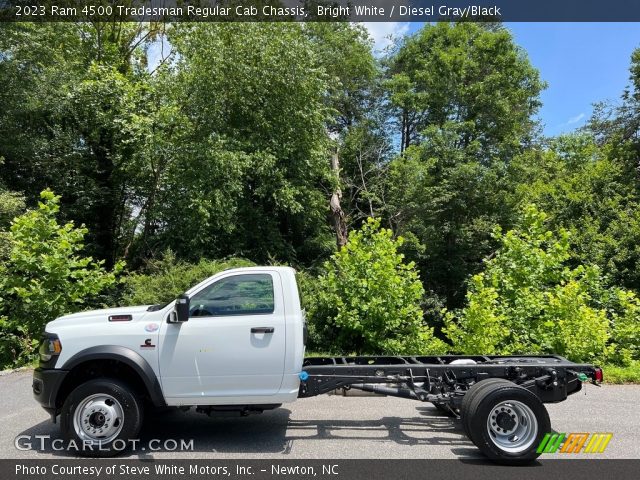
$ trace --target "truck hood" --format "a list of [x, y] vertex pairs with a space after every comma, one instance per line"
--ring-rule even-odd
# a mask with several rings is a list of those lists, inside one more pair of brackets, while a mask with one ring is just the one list
[[109, 316], [114, 315], [132, 315], [132, 322], [145, 316], [148, 312], [149, 305], [141, 306], [123, 307], [79, 312], [62, 316], [47, 324], [46, 330], [49, 331], [58, 327], [79, 324], [85, 325], [93, 323], [99, 323], [108, 322]]

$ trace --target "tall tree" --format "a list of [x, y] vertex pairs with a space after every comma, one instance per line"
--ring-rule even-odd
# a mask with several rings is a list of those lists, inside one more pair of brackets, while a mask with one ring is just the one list
[[402, 155], [393, 162], [390, 182], [391, 198], [388, 215], [392, 223], [400, 233], [408, 232], [407, 243], [423, 274], [427, 289], [444, 298], [448, 306], [458, 305], [463, 301], [467, 276], [479, 268], [481, 259], [491, 251], [492, 243], [489, 233], [493, 224], [506, 222], [510, 218], [503, 197], [508, 186], [504, 184], [504, 172], [512, 157], [531, 141], [535, 125], [532, 117], [540, 104], [538, 96], [544, 86], [522, 50], [515, 45], [509, 32], [500, 26], [465, 23], [427, 25], [419, 32], [405, 40], [389, 60], [388, 94], [401, 130]]
[[549, 214], [549, 222], [553, 227], [571, 230], [572, 254], [571, 262], [575, 265], [590, 263], [599, 266], [607, 275], [611, 283], [640, 292], [640, 171], [638, 167], [640, 159], [640, 48], [631, 57], [630, 86], [623, 92], [621, 102], [615, 105], [603, 103], [597, 105], [592, 119], [581, 132], [550, 139], [538, 148], [532, 148], [515, 157], [508, 169], [509, 182], [516, 186], [510, 200], [515, 205], [533, 201]]
[[373, 54], [373, 42], [364, 26], [345, 22], [318, 22], [305, 25], [304, 32], [311, 40], [320, 63], [328, 78], [325, 102], [333, 114], [327, 125], [327, 131], [335, 145], [330, 160], [334, 182], [330, 205], [338, 249], [345, 244], [349, 229], [358, 227], [364, 218], [375, 216], [381, 203], [378, 192], [382, 184], [382, 173], [390, 152], [388, 135], [384, 128], [387, 119], [383, 116], [380, 66]]
[[[295, 263], [311, 261], [318, 252], [330, 252], [330, 232], [326, 219], [328, 197], [324, 188], [330, 184], [327, 142], [324, 125], [331, 115], [322, 98], [327, 89], [326, 77], [302, 25], [293, 23], [175, 25], [169, 34], [169, 41], [178, 54], [177, 60], [159, 71], [166, 104], [153, 115], [159, 122], [159, 134], [148, 137], [145, 142], [153, 152], [154, 165], [138, 163], [140, 183], [150, 169], [154, 174], [152, 191], [140, 199], [143, 229], [135, 243], [155, 251], [170, 247], [182, 258], [212, 257], [239, 254], [263, 263], [273, 258]], [[154, 142], [157, 135], [163, 136], [159, 143]]]
[[0, 93], [0, 101], [5, 107], [0, 113], [0, 155], [6, 159], [0, 179], [25, 193], [33, 202], [42, 188], [52, 187], [64, 197], [63, 215], [86, 224], [91, 232], [92, 252], [112, 265], [118, 253], [121, 222], [125, 215], [127, 185], [121, 168], [131, 157], [132, 147], [126, 134], [128, 124], [139, 106], [140, 93], [148, 77], [145, 47], [157, 30], [158, 26], [112, 22], [99, 23], [3, 24], [0, 28], [0, 82], [4, 87]]

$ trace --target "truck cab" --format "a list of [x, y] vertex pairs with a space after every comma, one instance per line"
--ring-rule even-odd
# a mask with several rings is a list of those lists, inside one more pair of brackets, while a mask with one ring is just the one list
[[[141, 411], [143, 400], [157, 406], [187, 406], [233, 408], [243, 411], [258, 411], [297, 399], [305, 347], [305, 325], [293, 268], [286, 267], [251, 267], [223, 271], [203, 281], [166, 305], [149, 305], [82, 312], [64, 316], [47, 324], [40, 351], [41, 363], [34, 373], [33, 389], [35, 397], [55, 420], [59, 415], [68, 437], [100, 442], [101, 436], [90, 437], [94, 429], [77, 431], [84, 421], [82, 409], [89, 411], [97, 405], [103, 407], [106, 416], [122, 416], [121, 424], [126, 421], [123, 403], [132, 403], [131, 398], [119, 399], [116, 390], [126, 390]], [[88, 383], [110, 379], [116, 388], [104, 387], [101, 401], [84, 403], [77, 391]], [[121, 404], [117, 412], [109, 404]]]

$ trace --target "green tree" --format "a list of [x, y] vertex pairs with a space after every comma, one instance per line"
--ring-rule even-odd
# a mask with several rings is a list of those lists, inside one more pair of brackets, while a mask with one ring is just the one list
[[636, 320], [629, 320], [638, 312], [637, 300], [633, 294], [617, 289], [609, 289], [599, 268], [589, 265], [569, 266], [570, 252], [569, 232], [562, 229], [555, 233], [546, 228], [546, 215], [530, 204], [525, 208], [520, 226], [503, 234], [499, 228], [493, 234], [501, 246], [493, 257], [486, 261], [484, 271], [472, 277], [467, 295], [467, 304], [462, 310], [447, 313], [445, 331], [457, 352], [472, 354], [530, 354], [553, 353], [563, 355], [574, 361], [603, 360], [619, 352], [628, 359], [634, 354], [628, 350], [630, 341], [640, 328]]
[[424, 130], [430, 127], [444, 128], [451, 122], [456, 128], [456, 143], [461, 147], [475, 145], [475, 150], [487, 160], [507, 150], [518, 150], [523, 139], [530, 137], [534, 123], [532, 116], [540, 105], [538, 96], [544, 85], [540, 80], [538, 73], [530, 64], [523, 50], [516, 46], [509, 31], [500, 25], [465, 22], [452, 24], [442, 22], [434, 25], [427, 24], [415, 34], [405, 38], [387, 61], [389, 78], [386, 85], [402, 136], [401, 146], [403, 150], [412, 145], [424, 143]]
[[413, 263], [404, 264], [403, 255], [397, 251], [402, 242], [402, 238], [394, 239], [391, 231], [380, 227], [379, 220], [369, 219], [359, 231], [353, 232], [347, 244], [324, 265], [325, 273], [320, 276], [314, 289], [315, 298], [309, 306], [310, 321], [326, 342], [324, 347], [340, 353], [375, 354], [398, 354], [402, 353], [423, 354], [443, 351], [444, 344], [433, 337], [433, 329], [424, 325], [420, 306], [423, 290]]
[[416, 34], [407, 38], [389, 59], [387, 87], [391, 105], [402, 135], [401, 144], [403, 154], [391, 163], [386, 214], [394, 228], [408, 239], [406, 253], [419, 265], [427, 292], [444, 300], [449, 307], [460, 306], [464, 299], [465, 283], [469, 275], [478, 271], [482, 260], [495, 246], [490, 235], [493, 224], [509, 224], [512, 213], [504, 198], [511, 187], [505, 180], [505, 171], [512, 158], [530, 143], [535, 133], [534, 115], [540, 105], [539, 94], [544, 85], [522, 50], [515, 44], [509, 31], [500, 26], [464, 22], [456, 24], [441, 23], [426, 26]]
[[323, 93], [326, 105], [334, 112], [328, 123], [328, 130], [341, 133], [366, 119], [378, 99], [376, 90], [380, 72], [372, 51], [373, 43], [363, 25], [346, 22], [314, 22], [304, 25], [303, 34], [309, 38], [317, 63], [326, 76], [327, 84]]
[[544, 148], [533, 148], [514, 158], [509, 167], [508, 177], [515, 188], [508, 198], [514, 207], [532, 201], [549, 215], [549, 228], [554, 229], [564, 228], [570, 231], [571, 255], [570, 264], [575, 266], [585, 263], [596, 265], [608, 276], [611, 284], [640, 292], [640, 185], [636, 171], [629, 168], [628, 148], [618, 143], [597, 144], [592, 135], [584, 132], [578, 134], [566, 135], [548, 141]]
[[598, 104], [588, 125], [579, 133], [550, 140], [543, 148], [533, 149], [515, 159], [511, 176], [518, 185], [516, 202], [534, 201], [550, 215], [554, 226], [571, 229], [574, 262], [593, 262], [607, 272], [614, 284], [640, 292], [640, 136], [640, 49], [636, 49], [631, 56], [630, 83], [616, 104], [605, 102]]
[[[0, 26], [0, 146], [0, 153], [6, 160], [0, 173], [0, 181], [24, 193], [28, 204], [35, 205], [40, 191], [49, 187], [62, 194], [61, 219], [87, 224], [87, 252], [109, 264], [124, 256], [134, 268], [171, 247], [178, 258], [191, 260], [239, 255], [263, 262], [276, 258], [304, 265], [324, 259], [334, 250], [327, 218], [329, 198], [337, 180], [330, 174], [329, 132], [344, 131], [364, 120], [379, 96], [372, 93], [378, 71], [364, 27], [344, 23], [301, 24], [163, 24], [102, 23], [5, 24]], [[149, 64], [162, 48], [172, 52]]]
[[0, 181], [24, 193], [30, 206], [36, 205], [40, 190], [50, 187], [62, 195], [61, 215], [64, 220], [73, 219], [88, 226], [88, 250], [111, 266], [121, 251], [123, 224], [130, 213], [128, 198], [130, 192], [123, 166], [130, 163], [137, 146], [131, 142], [129, 130], [145, 100], [150, 76], [147, 67], [146, 48], [161, 27], [155, 24], [140, 24], [117, 22], [93, 23], [64, 23], [41, 24], [17, 23], [0, 25], [0, 105], [0, 154], [5, 160], [0, 176]]
[[36, 210], [30, 211], [16, 218], [10, 229], [10, 252], [8, 258], [0, 267], [0, 311], [3, 317], [0, 323], [2, 364], [18, 364], [26, 360], [32, 354], [44, 325], [59, 316], [92, 303], [95, 296], [114, 283], [116, 275], [123, 266], [117, 263], [114, 271], [106, 272], [101, 263], [81, 255], [84, 246], [83, 241], [88, 229], [75, 227], [71, 222], [60, 225], [56, 218], [59, 211], [60, 197], [47, 190], [41, 192], [41, 201]]
[[[142, 185], [149, 169], [153, 172], [152, 192], [141, 196], [139, 203], [143, 232], [136, 239], [137, 248], [149, 248], [156, 252], [171, 248], [179, 258], [193, 260], [238, 254], [262, 262], [275, 258], [296, 262], [307, 262], [331, 250], [331, 236], [326, 221], [328, 198], [323, 187], [330, 183], [325, 122], [331, 117], [323, 98], [327, 88], [325, 72], [320, 66], [314, 49], [302, 26], [294, 23], [222, 24], [176, 24], [167, 37], [177, 53], [176, 61], [158, 71], [170, 103], [161, 110], [158, 133], [146, 137], [144, 147], [158, 154], [139, 163], [136, 183]], [[157, 149], [154, 140], [158, 137], [164, 137]], [[141, 138], [149, 130], [143, 128]]]

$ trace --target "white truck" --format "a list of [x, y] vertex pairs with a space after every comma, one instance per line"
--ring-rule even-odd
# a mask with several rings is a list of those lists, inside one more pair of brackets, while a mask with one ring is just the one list
[[36, 400], [50, 413], [54, 423], [59, 416], [63, 434], [89, 456], [112, 456], [122, 451], [113, 444], [138, 437], [145, 407], [195, 407], [199, 412], [236, 411], [245, 415], [279, 407], [283, 403], [328, 392], [340, 388], [350, 388], [433, 403], [442, 412], [460, 419], [468, 436], [489, 458], [502, 463], [527, 463], [540, 455], [537, 448], [544, 435], [552, 430], [544, 403], [561, 401], [580, 390], [583, 382], [601, 383], [603, 370], [592, 365], [573, 363], [559, 356], [450, 356], [321, 357], [305, 359], [306, 325], [293, 269], [286, 267], [255, 267], [226, 270], [203, 281], [168, 304], [107, 309], [66, 315], [47, 324], [40, 348], [40, 365], [34, 372], [32, 389]]

